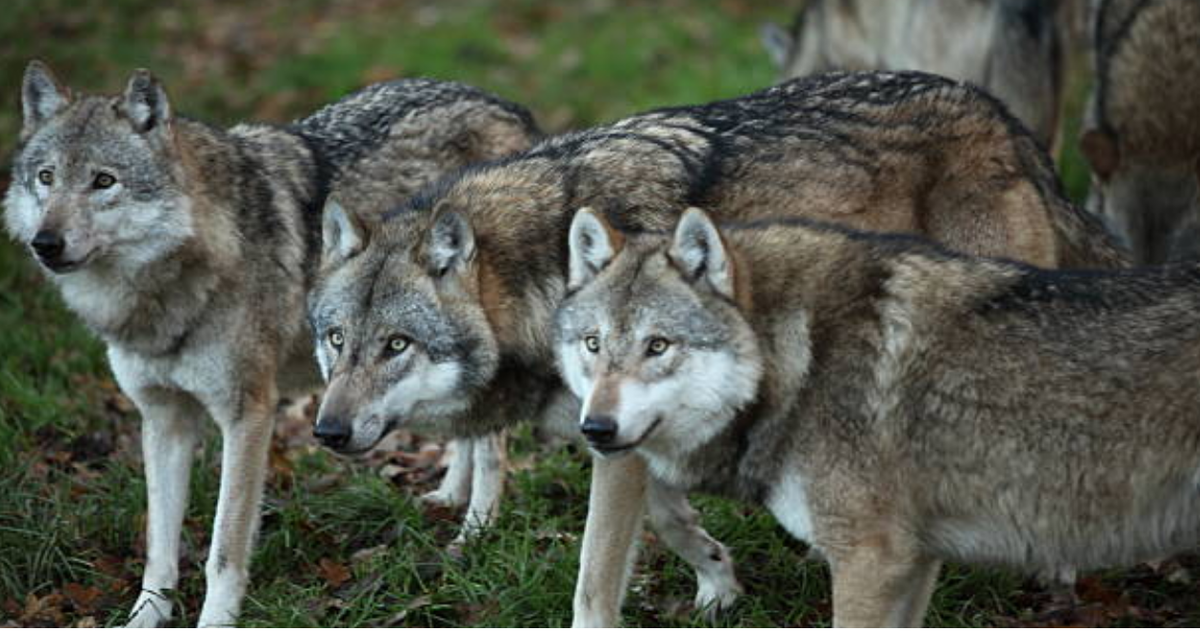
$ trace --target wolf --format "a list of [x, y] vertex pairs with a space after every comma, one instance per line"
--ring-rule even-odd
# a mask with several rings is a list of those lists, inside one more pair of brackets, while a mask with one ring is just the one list
[[147, 562], [140, 595], [134, 606], [130, 626], [156, 626], [170, 618], [172, 604], [166, 592], [177, 584], [180, 531], [187, 503], [188, 479], [202, 419], [207, 414], [220, 428], [223, 442], [220, 491], [206, 574], [208, 588], [199, 625], [230, 625], [236, 621], [249, 576], [248, 562], [258, 522], [268, 449], [279, 393], [319, 383], [303, 304], [315, 276], [322, 235], [320, 213], [330, 187], [369, 199], [390, 189], [413, 189], [447, 170], [527, 147], [537, 133], [526, 110], [462, 84], [413, 79], [372, 85], [290, 125], [242, 124], [224, 131], [176, 114], [162, 84], [146, 69], [134, 72], [120, 96], [75, 95], [40, 61], [29, 63], [22, 84], [23, 125], [5, 203], [5, 224], [12, 237], [28, 247], [73, 312], [105, 342], [116, 381], [142, 413], [142, 442], [149, 502]]
[[1092, 3], [1094, 81], [1079, 145], [1093, 172], [1089, 209], [1101, 214], [1141, 264], [1156, 264], [1171, 260], [1196, 258], [1200, 253], [1200, 123], [1200, 4], [1189, 0], [1105, 0]]
[[1200, 367], [1200, 266], [1053, 272], [1009, 261], [960, 255], [916, 237], [871, 234], [800, 219], [717, 226], [702, 210], [690, 208], [672, 232], [622, 233], [593, 211], [578, 212], [570, 230], [570, 285], [556, 316], [555, 347], [563, 379], [581, 400], [580, 431], [599, 453], [642, 455], [656, 481], [681, 490], [703, 490], [766, 506], [794, 537], [811, 542], [830, 561], [835, 626], [915, 626], [921, 624], [942, 560], [1003, 565], [1052, 573], [1062, 568], [1098, 568], [1159, 558], [1200, 544], [1200, 388], [1193, 379]]
[[[773, 214], [819, 217], [862, 228], [921, 233], [968, 252], [1010, 257], [1049, 266], [1086, 267], [1122, 266], [1126, 260], [1099, 222], [1064, 200], [1048, 157], [996, 100], [975, 88], [925, 73], [836, 73], [790, 81], [747, 96], [701, 105], [660, 109], [587, 130], [548, 137], [526, 152], [462, 169], [425, 188], [374, 226], [357, 219], [352, 201], [325, 213], [327, 254], [308, 304], [321, 370], [328, 383], [317, 417], [316, 432], [344, 453], [368, 450], [393, 428], [402, 427], [460, 436], [481, 436], [529, 418], [571, 431], [579, 403], [563, 386], [554, 365], [550, 318], [567, 288], [566, 234], [575, 209], [590, 204], [625, 229], [669, 228], [685, 203], [703, 203], [724, 219], [751, 219]], [[632, 539], [627, 529], [591, 525], [592, 518], [640, 521], [645, 493], [655, 493], [649, 514], [659, 529], [683, 534], [667, 541], [698, 567], [700, 588], [702, 606], [731, 600], [737, 592], [724, 548], [698, 529], [684, 498], [647, 483], [634, 458], [617, 463], [594, 461], [591, 499], [618, 502], [620, 510], [591, 512], [583, 544], [584, 566], [604, 568], [581, 576], [576, 598], [576, 624], [616, 624]]]
[[832, 70], [923, 70], [980, 85], [1001, 99], [1020, 120], [1029, 127], [1044, 147], [1056, 148], [1064, 77], [1063, 37], [1057, 20], [1058, 2], [1041, 0], [809, 0], [788, 30], [774, 23], [765, 23], [759, 32], [764, 46], [783, 79]]

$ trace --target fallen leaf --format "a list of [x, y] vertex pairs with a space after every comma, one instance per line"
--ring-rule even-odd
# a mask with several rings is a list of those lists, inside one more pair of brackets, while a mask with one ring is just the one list
[[93, 613], [94, 609], [96, 603], [103, 594], [102, 590], [95, 586], [85, 586], [81, 584], [72, 582], [64, 585], [62, 589], [63, 593], [70, 602], [77, 612], [84, 614]]
[[351, 572], [342, 564], [327, 558], [322, 558], [319, 562], [319, 567], [318, 574], [331, 586], [336, 589], [346, 582], [351, 578]]

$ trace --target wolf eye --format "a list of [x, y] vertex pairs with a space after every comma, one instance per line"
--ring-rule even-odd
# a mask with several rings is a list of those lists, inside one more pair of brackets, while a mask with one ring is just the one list
[[37, 177], [38, 181], [45, 186], [49, 186], [53, 184], [54, 178], [54, 174], [51, 170], [47, 169], [43, 169], [38, 172]]
[[330, 344], [336, 349], [340, 350], [344, 343], [344, 334], [339, 330], [334, 330], [329, 333], [328, 338]]
[[397, 355], [404, 352], [410, 346], [410, 339], [400, 335], [389, 338], [387, 345], [387, 352], [391, 355]]
[[108, 189], [116, 183], [116, 179], [112, 174], [102, 172], [96, 175], [93, 182], [93, 187], [96, 189]]
[[586, 349], [591, 353], [598, 353], [600, 346], [600, 342], [598, 336], [594, 335], [588, 335], [584, 337], [584, 344]]
[[647, 356], [659, 356], [666, 352], [670, 345], [670, 342], [664, 338], [657, 337], [650, 340], [647, 346]]

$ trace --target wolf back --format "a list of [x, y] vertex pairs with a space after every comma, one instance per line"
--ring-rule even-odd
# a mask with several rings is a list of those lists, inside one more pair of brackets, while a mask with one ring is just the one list
[[934, 2], [899, 0], [880, 2], [873, 0], [819, 0], [806, 3], [788, 31], [770, 22], [762, 27], [762, 40], [784, 79], [833, 70], [923, 70], [980, 85], [1001, 99], [1047, 148], [1055, 146], [1063, 81], [1062, 35], [1057, 18], [1060, 3], [1046, 0], [941, 0]]

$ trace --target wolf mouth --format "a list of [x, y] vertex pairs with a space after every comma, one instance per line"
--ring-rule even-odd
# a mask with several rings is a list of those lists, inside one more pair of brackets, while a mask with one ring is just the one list
[[626, 453], [640, 446], [657, 428], [663, 420], [663, 416], [658, 416], [648, 429], [633, 441], [621, 445], [609, 446], [601, 446], [589, 441], [589, 447], [603, 457], [615, 457]]
[[38, 260], [46, 269], [55, 274], [67, 274], [78, 270], [87, 264], [92, 259], [92, 253], [74, 261], [56, 262], [48, 262], [39, 258]]
[[331, 449], [331, 451], [339, 456], [354, 458], [359, 457], [376, 448], [381, 441], [389, 434], [398, 427], [398, 421], [394, 419], [390, 419], [387, 423], [376, 439], [369, 444], [357, 449]]

